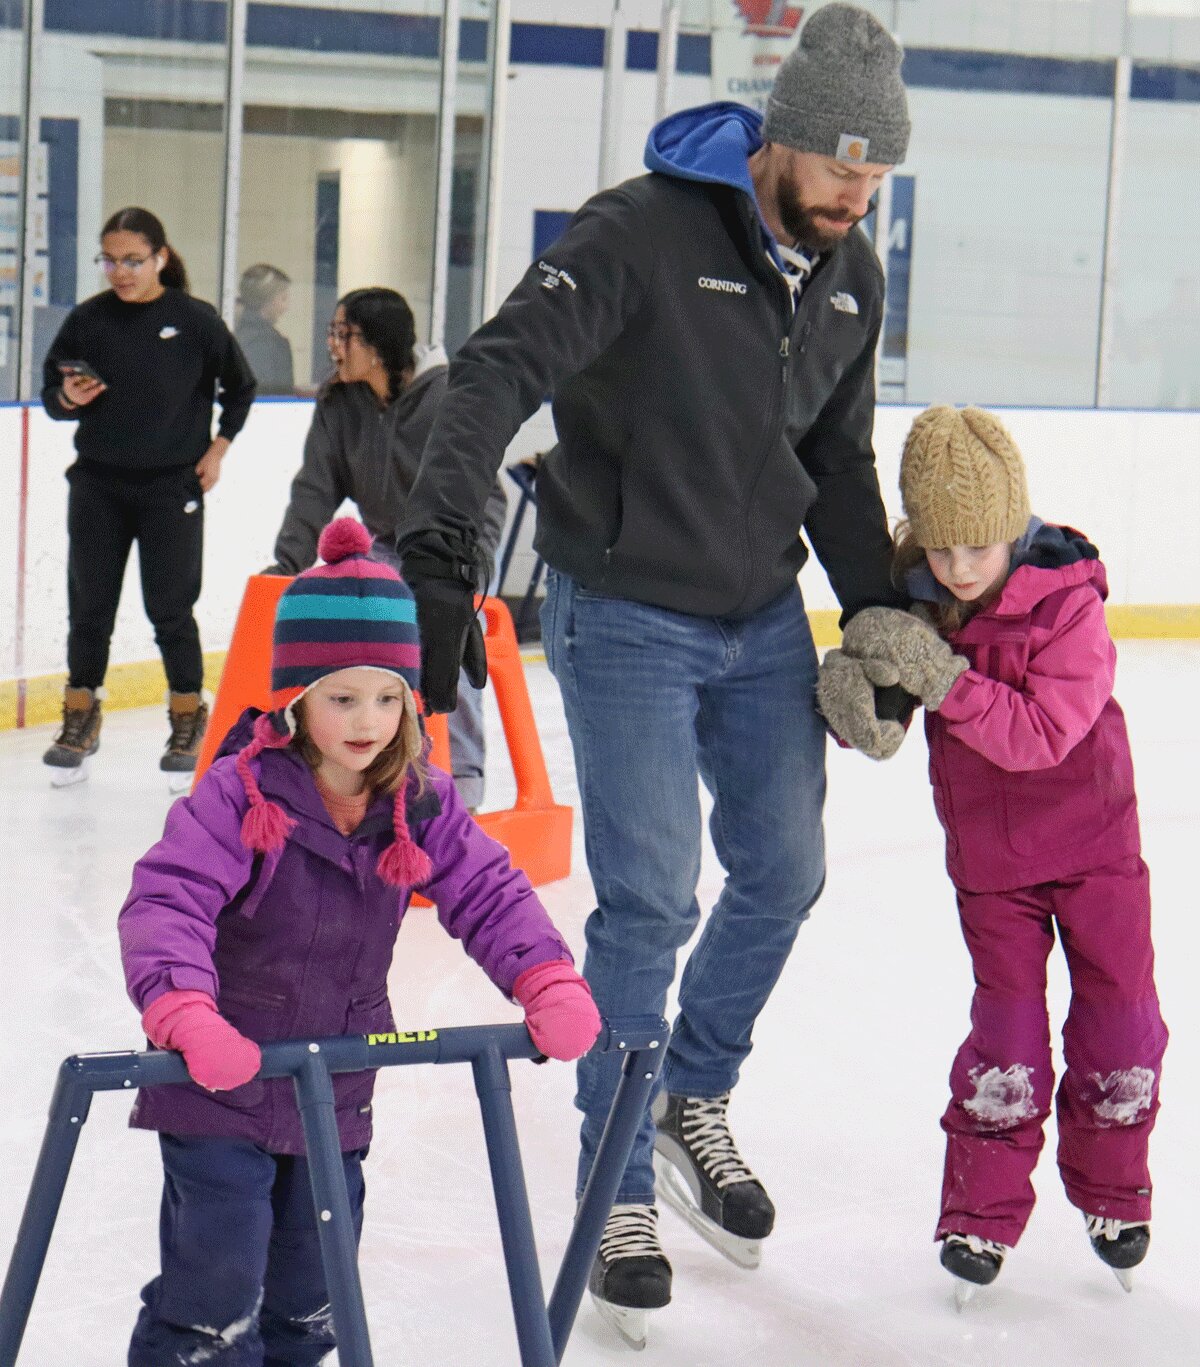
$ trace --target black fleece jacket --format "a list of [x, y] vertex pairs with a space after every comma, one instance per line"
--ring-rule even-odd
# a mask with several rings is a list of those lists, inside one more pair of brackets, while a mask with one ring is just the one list
[[753, 613], [791, 585], [807, 556], [802, 528], [825, 567], [846, 616], [867, 605], [906, 603], [889, 579], [891, 545], [873, 463], [874, 351], [882, 316], [882, 275], [871, 247], [857, 228], [819, 263], [794, 312], [787, 283], [765, 253], [757, 207], [745, 190], [652, 173], [597, 195], [581, 208], [562, 237], [529, 270], [497, 314], [468, 340], [451, 365], [449, 384], [400, 528], [401, 551], [469, 556], [491, 483], [509, 440], [550, 393], [559, 443], [539, 467], [537, 548], [547, 562], [592, 590], [689, 613], [736, 618]]
[[[51, 418], [79, 422], [74, 443], [81, 459], [135, 472], [195, 464], [211, 444], [214, 398], [222, 405], [218, 434], [232, 441], [244, 424], [255, 395], [255, 378], [231, 332], [212, 306], [170, 287], [157, 300], [143, 304], [125, 303], [108, 290], [74, 307], [52, 343], [44, 364], [42, 403]], [[60, 403], [62, 378], [59, 361], [85, 360], [109, 387], [88, 405], [69, 410]]]

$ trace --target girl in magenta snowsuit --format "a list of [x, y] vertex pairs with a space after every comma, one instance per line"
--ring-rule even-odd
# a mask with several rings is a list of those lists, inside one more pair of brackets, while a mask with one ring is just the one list
[[1078, 532], [1031, 517], [1023, 463], [1011, 437], [992, 414], [936, 406], [917, 417], [905, 445], [900, 478], [906, 522], [898, 536], [897, 565], [918, 608], [939, 634], [907, 616], [898, 635], [881, 620], [850, 623], [846, 643], [874, 684], [900, 683], [924, 702], [933, 794], [976, 982], [970, 1032], [953, 1063], [941, 1215], [937, 1228], [943, 1266], [968, 1283], [989, 1284], [1024, 1229], [1035, 1200], [1031, 1181], [1053, 1092], [1045, 965], [1058, 931], [1068, 963], [1073, 994], [1063, 1032], [1065, 1070], [1057, 1091], [1058, 1165], [1068, 1198], [1084, 1215], [1095, 1251], [1129, 1285], [1127, 1272], [1146, 1255], [1152, 1201], [1146, 1150], [1158, 1107], [1160, 1066], [1167, 1038], [1154, 986], [1148, 872], [1142, 861], [1131, 756], [1123, 715], [1112, 695], [1116, 652], [1105, 622], [1106, 576], [1096, 550]]
[[[366, 557], [372, 540], [360, 523], [343, 518], [325, 530], [319, 549], [326, 563], [296, 578], [277, 609], [272, 664], [273, 712], [244, 714], [192, 795], [173, 806], [162, 840], [139, 861], [118, 923], [127, 984], [152, 1044], [181, 1052], [194, 1083], [139, 1093], [130, 1123], [159, 1132], [165, 1175], [160, 1234], [162, 1271], [145, 1289], [128, 1361], [131, 1367], [212, 1362], [227, 1367], [278, 1367], [321, 1363], [335, 1346], [295, 1095], [289, 1079], [257, 1080], [261, 1043], [290, 1037], [380, 1033], [396, 1029], [386, 989], [394, 943], [414, 886], [437, 905], [439, 919], [504, 994], [522, 1004], [534, 1043], [549, 1056], [566, 1060], [583, 1054], [598, 1035], [599, 1019], [586, 984], [526, 878], [468, 816], [449, 777], [425, 763], [413, 691], [420, 673], [414, 599], [394, 569]], [[362, 1230], [362, 1163], [370, 1142], [373, 1072], [334, 1075], [336, 1114], [356, 1229]]]

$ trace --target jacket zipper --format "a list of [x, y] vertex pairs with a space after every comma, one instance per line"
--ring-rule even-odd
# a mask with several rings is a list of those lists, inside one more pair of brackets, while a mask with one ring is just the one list
[[[734, 609], [740, 608], [745, 599], [752, 576], [753, 562], [753, 550], [750, 529], [750, 512], [754, 493], [765, 469], [781, 429], [787, 395], [788, 368], [791, 357], [790, 338], [806, 302], [807, 286], [793, 309], [789, 285], [779, 277], [776, 287], [788, 292], [788, 324], [783, 334], [778, 351], [780, 359], [778, 396], [775, 400], [775, 411], [760, 461], [748, 487], [744, 511], [744, 542], [746, 549], [745, 569], [738, 599]], [[800, 334], [801, 340], [799, 354], [803, 354], [810, 324], [806, 321]]]

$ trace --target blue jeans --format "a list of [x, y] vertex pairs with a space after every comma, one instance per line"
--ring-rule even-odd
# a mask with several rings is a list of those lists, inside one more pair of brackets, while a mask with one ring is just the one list
[[[308, 1164], [304, 1158], [273, 1155], [247, 1141], [206, 1138], [180, 1138], [164, 1134], [160, 1138], [165, 1180], [160, 1219], [161, 1273], [142, 1290], [143, 1305], [132, 1338], [127, 1367], [177, 1367], [203, 1362], [218, 1367], [315, 1367], [330, 1355], [336, 1343], [322, 1262]], [[361, 1164], [365, 1150], [342, 1154], [356, 1235], [361, 1234], [364, 1192]]]
[[[798, 587], [742, 621], [700, 617], [591, 593], [561, 574], [551, 573], [541, 621], [548, 663], [560, 686], [574, 751], [584, 821], [586, 853], [598, 905], [587, 921], [584, 971], [602, 1015], [663, 1013], [679, 950], [697, 929], [702, 829], [698, 779], [714, 797], [711, 837], [726, 875], [725, 886], [682, 973], [677, 1017], [661, 1080], [670, 1092], [713, 1098], [732, 1088], [750, 1048], [753, 1025], [781, 972], [798, 930], [823, 887], [824, 726], [815, 709], [816, 655]], [[619, 1055], [586, 1056], [578, 1066], [577, 1105], [583, 1114], [579, 1191], [586, 1181], [618, 1080]], [[617, 1197], [618, 1202], [653, 1202], [653, 1123], [646, 1112]]]

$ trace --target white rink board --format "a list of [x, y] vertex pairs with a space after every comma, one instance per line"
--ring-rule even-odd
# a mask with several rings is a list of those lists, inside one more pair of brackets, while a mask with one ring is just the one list
[[[1001, 410], [1027, 460], [1034, 510], [1049, 520], [1065, 521], [1087, 533], [1099, 547], [1109, 570], [1112, 604], [1200, 604], [1200, 414], [1129, 411], [1012, 409]], [[226, 460], [221, 482], [207, 500], [205, 576], [198, 614], [205, 650], [220, 650], [228, 644], [246, 578], [268, 564], [293, 475], [298, 468], [312, 409], [310, 401], [259, 401]], [[73, 424], [55, 423], [36, 407], [30, 411], [25, 677], [59, 672], [64, 666], [66, 610], [66, 484], [62, 474], [72, 458]], [[0, 679], [15, 677], [14, 643], [20, 411], [12, 406], [0, 408], [0, 508]], [[112, 663], [148, 661], [157, 655], [141, 604], [135, 554], [131, 559], [113, 641]], [[879, 407], [875, 440], [882, 491], [891, 516], [898, 516], [897, 473], [903, 438], [918, 407]], [[550, 446], [554, 429], [545, 408], [524, 426], [509, 451], [509, 461]], [[802, 572], [801, 582], [809, 608], [832, 609], [837, 604], [819, 567], [813, 563]], [[528, 516], [506, 591], [520, 591], [531, 569], [532, 516]], [[505, 479], [512, 514], [515, 488]]]

